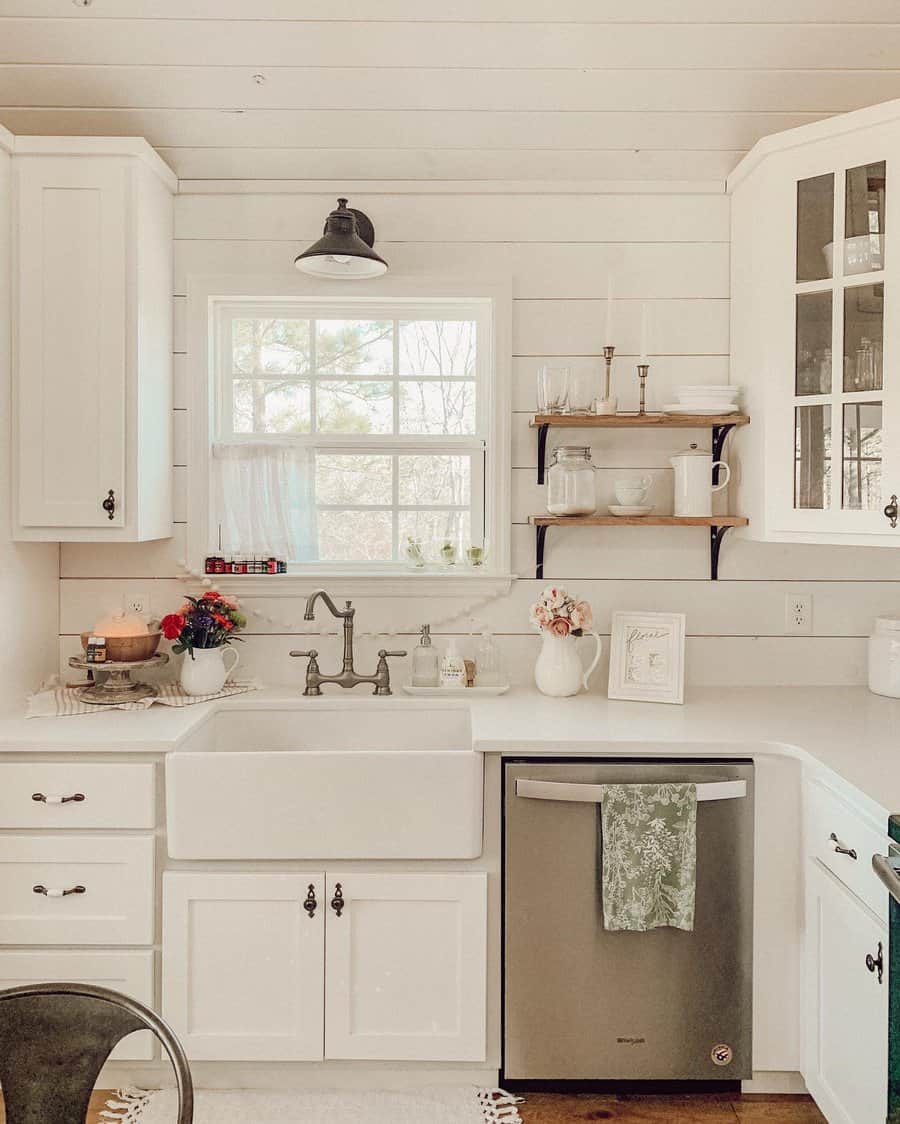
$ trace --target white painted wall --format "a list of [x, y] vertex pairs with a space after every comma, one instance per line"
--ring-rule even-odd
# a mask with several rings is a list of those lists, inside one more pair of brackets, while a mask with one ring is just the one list
[[[595, 364], [602, 345], [608, 272], [616, 276], [619, 352], [613, 380], [623, 408], [636, 407], [636, 363], [641, 299], [652, 301], [654, 332], [649, 390], [651, 408], [665, 403], [675, 382], [728, 381], [729, 202], [723, 191], [701, 186], [631, 184], [585, 189], [536, 185], [500, 192], [485, 185], [420, 183], [384, 185], [354, 192], [351, 202], [371, 215], [378, 229], [378, 245], [396, 274], [480, 278], [512, 276], [514, 293], [512, 510], [513, 569], [523, 576], [508, 597], [482, 608], [442, 599], [358, 599], [358, 629], [382, 634], [362, 641], [364, 669], [389, 628], [401, 631], [408, 647], [420, 622], [441, 620], [455, 607], [463, 615], [449, 630], [466, 633], [472, 615], [496, 629], [516, 679], [528, 678], [540, 640], [528, 627], [528, 605], [541, 587], [533, 578], [533, 534], [526, 517], [542, 510], [542, 493], [535, 483], [536, 439], [529, 427], [537, 366], [548, 357]], [[552, 530], [548, 540], [547, 581], [563, 583], [593, 603], [600, 631], [607, 634], [613, 609], [655, 609], [687, 612], [687, 680], [693, 684], [861, 683], [865, 681], [865, 640], [875, 614], [900, 612], [900, 564], [894, 551], [757, 544], [731, 533], [723, 545], [719, 583], [708, 582], [708, 539], [705, 529], [623, 528]], [[318, 233], [334, 198], [319, 184], [298, 181], [248, 184], [210, 181], [177, 198], [174, 290], [176, 321], [176, 465], [186, 466], [188, 386], [192, 370], [184, 323], [186, 280], [190, 274], [293, 273], [293, 256]], [[67, 545], [62, 548], [60, 655], [75, 651], [78, 633], [130, 589], [150, 593], [156, 613], [177, 607], [182, 589], [176, 560], [184, 557], [184, 525], [172, 542], [110, 547]], [[301, 635], [326, 627], [336, 635], [317, 642], [325, 668], [336, 662], [339, 642], [331, 618], [304, 625], [300, 600], [276, 598], [248, 603], [281, 622], [274, 626], [254, 620], [242, 652], [244, 666], [272, 683], [301, 684], [302, 663], [287, 657]], [[600, 466], [601, 499], [608, 500], [617, 468], [642, 469], [655, 474], [654, 500], [664, 509], [672, 502], [670, 455], [707, 431], [585, 433]], [[812, 637], [783, 636], [785, 595], [799, 590], [814, 595]], [[185, 466], [176, 470], [176, 519], [184, 520]], [[605, 658], [593, 687], [605, 690]]]
[[0, 447], [0, 619], [4, 641], [0, 646], [0, 708], [14, 707], [50, 672], [55, 670], [58, 623], [58, 579], [59, 551], [56, 544], [24, 544], [11, 542], [10, 439], [11, 325], [11, 164], [9, 149], [12, 138], [0, 127], [0, 433], [2, 440]]

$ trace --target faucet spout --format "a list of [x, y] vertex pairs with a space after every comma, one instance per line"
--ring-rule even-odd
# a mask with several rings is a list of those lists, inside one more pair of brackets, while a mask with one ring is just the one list
[[303, 620], [310, 621], [314, 620], [314, 611], [317, 600], [322, 599], [333, 616], [339, 619], [351, 620], [355, 614], [355, 610], [351, 608], [351, 602], [347, 600], [345, 610], [339, 610], [330, 596], [324, 589], [317, 589], [307, 599]]

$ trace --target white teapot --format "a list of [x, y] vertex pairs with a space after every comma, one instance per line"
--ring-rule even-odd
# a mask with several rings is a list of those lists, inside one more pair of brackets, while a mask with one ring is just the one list
[[[696, 443], [669, 458], [674, 470], [674, 515], [688, 517], [707, 517], [712, 515], [712, 494], [726, 487], [730, 479], [729, 465], [721, 461], [713, 462], [711, 452], [699, 448]], [[720, 468], [720, 478], [718, 484], [713, 485], [713, 469]]]

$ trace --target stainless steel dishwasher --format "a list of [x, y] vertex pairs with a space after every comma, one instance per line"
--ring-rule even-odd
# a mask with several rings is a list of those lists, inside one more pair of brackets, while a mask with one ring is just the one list
[[[753, 765], [750, 761], [586, 759], [559, 758], [552, 761], [504, 760], [504, 1079], [511, 1081], [734, 1081], [751, 1077], [753, 863]], [[661, 782], [696, 782], [698, 790], [695, 930], [661, 928], [645, 932], [606, 931], [602, 924], [599, 784]]]

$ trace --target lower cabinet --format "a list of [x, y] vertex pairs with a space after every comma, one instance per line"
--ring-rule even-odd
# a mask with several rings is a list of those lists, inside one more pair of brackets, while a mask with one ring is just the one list
[[[806, 1084], [830, 1124], [884, 1124], [887, 1112], [888, 958], [888, 930], [868, 908], [815, 860], [807, 863], [806, 993], [804, 1026]], [[879, 959], [883, 962], [879, 979]]]
[[366, 873], [347, 871], [333, 875], [311, 870], [286, 873], [167, 872], [163, 879], [163, 1013], [184, 1044], [190, 1058], [198, 1060], [294, 1060], [351, 1059], [480, 1061], [485, 1058], [487, 876], [482, 873]]

